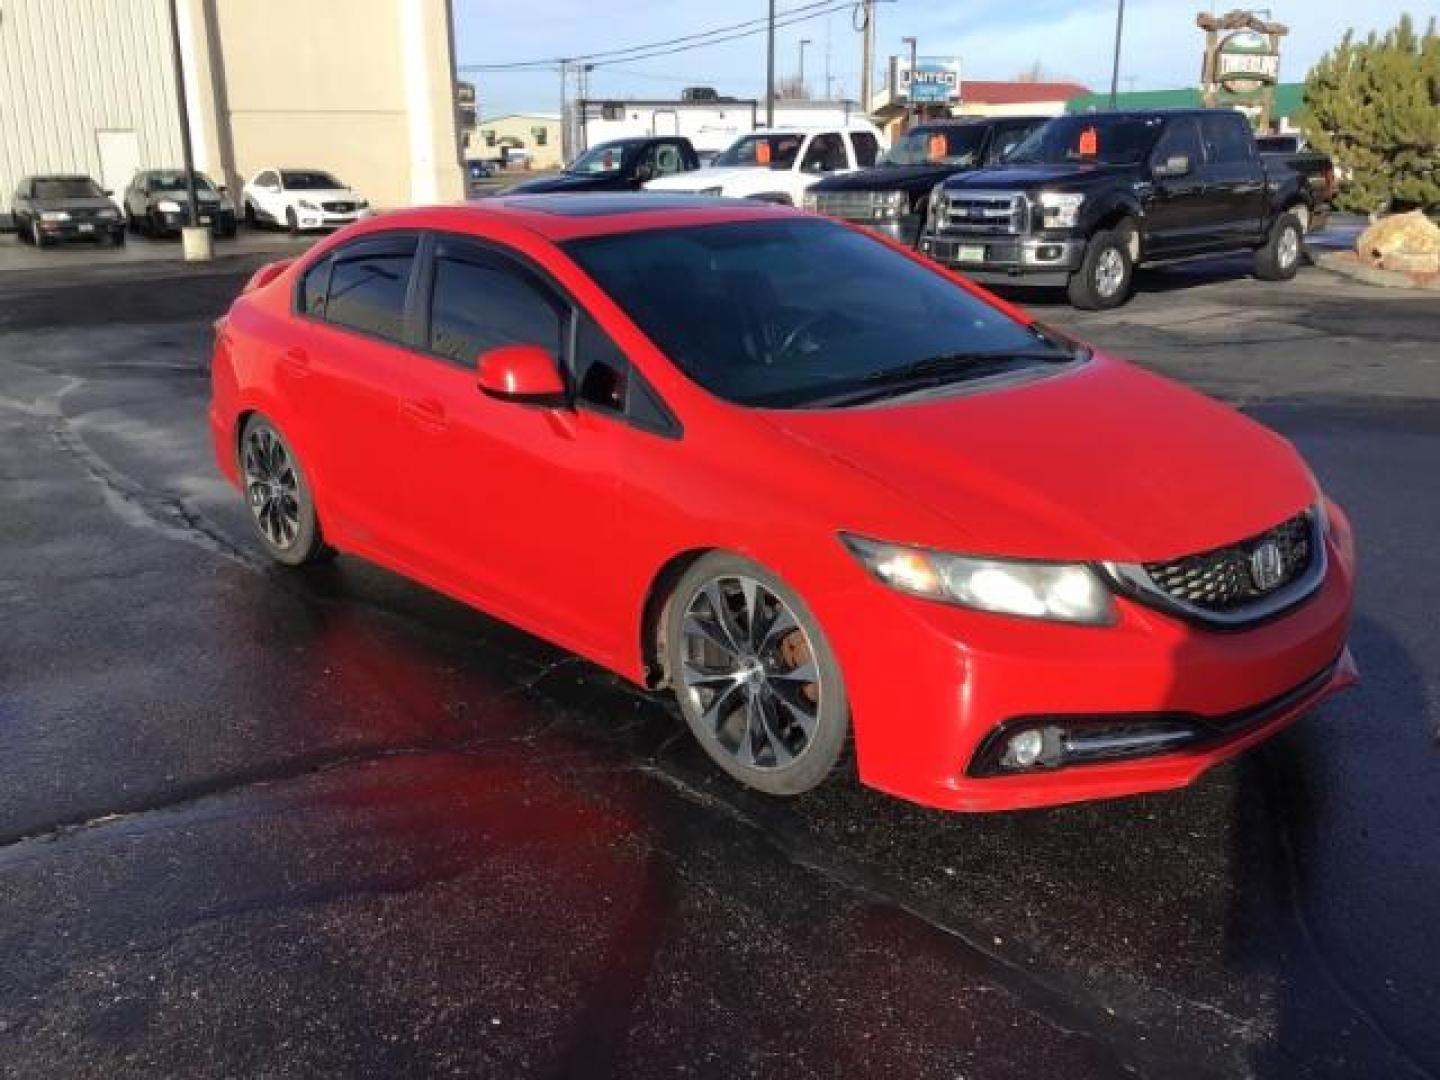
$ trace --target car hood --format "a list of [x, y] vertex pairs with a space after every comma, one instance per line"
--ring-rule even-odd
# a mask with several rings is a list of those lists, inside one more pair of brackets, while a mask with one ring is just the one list
[[1027, 189], [1050, 186], [1080, 189], [1105, 182], [1116, 176], [1135, 173], [1135, 166], [1075, 163], [1056, 165], [1004, 165], [963, 173], [946, 182], [946, 189]]
[[571, 192], [599, 190], [621, 186], [625, 179], [619, 176], [570, 174], [562, 173], [553, 176], [539, 177], [519, 182], [503, 189], [497, 194], [508, 195]]
[[880, 166], [827, 177], [813, 186], [810, 190], [818, 192], [862, 190], [869, 191], [928, 189], [941, 180], [963, 170], [960, 166], [948, 165], [921, 164], [902, 166]]
[[951, 527], [937, 532], [877, 537], [988, 555], [1081, 561], [1156, 561], [1212, 549], [1260, 533], [1315, 502], [1318, 495], [1310, 472], [1290, 443], [1226, 406], [1119, 360], [1096, 355], [1087, 363], [1031, 381], [918, 402], [845, 409], [774, 411], [765, 414], [771, 424], [847, 469], [866, 475]]
[[33, 200], [33, 206], [38, 211], [64, 211], [114, 209], [116, 205], [111, 198], [103, 196], [87, 196], [83, 197], [39, 199]]
[[698, 192], [709, 188], [758, 183], [760, 178], [784, 173], [789, 170], [775, 170], [758, 166], [742, 166], [738, 167], [707, 167], [684, 173], [658, 178], [645, 184], [646, 190], [681, 192]]

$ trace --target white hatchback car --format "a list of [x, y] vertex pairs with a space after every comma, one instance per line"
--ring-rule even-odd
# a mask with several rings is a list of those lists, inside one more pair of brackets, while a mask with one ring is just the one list
[[311, 229], [339, 227], [374, 214], [368, 201], [327, 172], [311, 169], [272, 168], [259, 171], [244, 187], [242, 193], [243, 211], [247, 225], [267, 224], [287, 228], [294, 232]]
[[659, 178], [646, 184], [645, 190], [748, 198], [800, 206], [804, 191], [824, 177], [874, 165], [885, 144], [880, 131], [868, 122], [857, 121], [844, 128], [785, 128], [763, 129], [744, 135], [702, 169]]

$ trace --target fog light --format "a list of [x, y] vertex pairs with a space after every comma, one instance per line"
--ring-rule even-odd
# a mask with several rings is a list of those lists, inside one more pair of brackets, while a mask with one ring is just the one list
[[1038, 255], [1041, 260], [1048, 261], [1053, 261], [1057, 259], [1061, 256], [1061, 248], [1057, 245], [1042, 245], [1038, 250]]
[[1015, 768], [1029, 768], [1038, 762], [1045, 749], [1044, 735], [1038, 728], [1017, 733], [1008, 740], [1005, 755], [1005, 763]]

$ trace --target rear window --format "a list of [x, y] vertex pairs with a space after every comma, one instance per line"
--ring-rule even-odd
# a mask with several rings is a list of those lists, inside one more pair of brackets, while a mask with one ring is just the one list
[[335, 255], [324, 302], [324, 314], [327, 321], [365, 333], [399, 341], [404, 339], [406, 298], [415, 254], [412, 241], [407, 247], [393, 244], [381, 248], [361, 249], [353, 253], [343, 251]]
[[857, 165], [861, 167], [868, 167], [874, 165], [879, 153], [879, 143], [874, 134], [864, 131], [858, 131], [851, 134], [852, 142]]

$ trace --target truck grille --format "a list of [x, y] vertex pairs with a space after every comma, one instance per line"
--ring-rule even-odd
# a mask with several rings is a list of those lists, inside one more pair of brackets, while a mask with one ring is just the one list
[[1262, 533], [1230, 545], [1167, 561], [1112, 567], [1112, 572], [1139, 599], [1220, 625], [1240, 625], [1270, 616], [1311, 594], [1326, 572], [1318, 512], [1307, 510]]
[[875, 193], [868, 191], [837, 191], [835, 192], [815, 192], [815, 209], [822, 214], [847, 220], [868, 221], [874, 217]]
[[1028, 202], [1022, 192], [976, 191], [941, 192], [935, 207], [935, 224], [938, 232], [972, 233], [1016, 235], [1028, 232], [1029, 220]]

